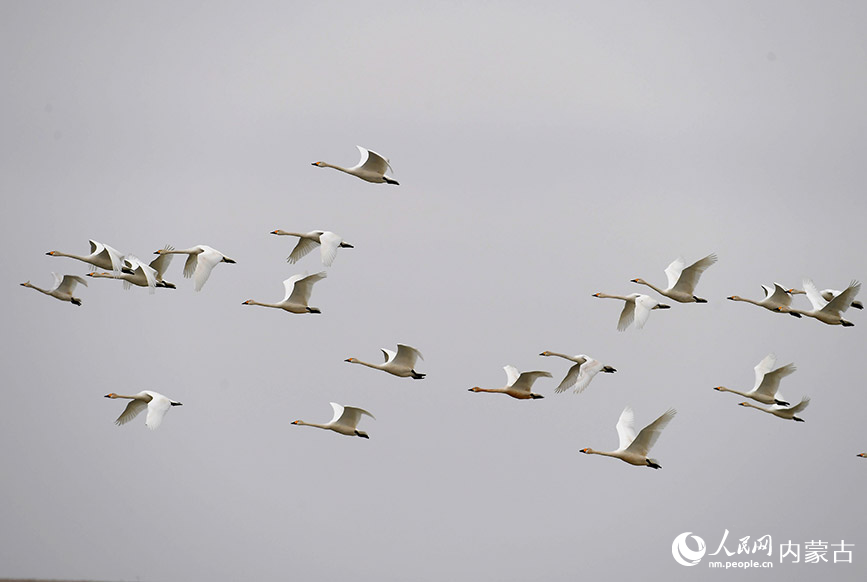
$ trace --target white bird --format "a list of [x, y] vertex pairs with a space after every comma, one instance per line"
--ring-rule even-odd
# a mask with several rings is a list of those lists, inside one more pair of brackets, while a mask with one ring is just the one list
[[346, 362], [360, 364], [372, 368], [384, 371], [399, 377], [411, 377], [414, 379], [422, 379], [427, 375], [415, 372], [414, 367], [418, 358], [424, 359], [417, 349], [407, 345], [401, 344], [397, 344], [397, 352], [382, 348], [381, 349], [385, 357], [385, 362], [382, 364], [376, 364], [365, 362], [353, 357], [343, 360]]
[[469, 391], [474, 392], [501, 393], [517, 399], [542, 399], [542, 395], [531, 392], [532, 385], [539, 377], [552, 377], [552, 374], [546, 371], [530, 371], [521, 373], [513, 366], [507, 365], [503, 367], [507, 376], [507, 383], [505, 387], [501, 388], [489, 389], [477, 387], [470, 388]]
[[754, 400], [763, 404], [775, 404], [788, 407], [790, 403], [782, 399], [778, 392], [781, 379], [795, 372], [797, 367], [792, 363], [774, 369], [776, 362], [776, 355], [771, 353], [755, 366], [755, 384], [753, 389], [746, 393], [721, 386], [713, 387], [718, 391], [728, 391]]
[[232, 263], [236, 263], [236, 261], [226, 256], [212, 247], [204, 245], [198, 245], [189, 249], [179, 250], [168, 247], [154, 252], [159, 255], [182, 254], [189, 255], [185, 263], [183, 274], [185, 278], [193, 277], [195, 290], [200, 291], [205, 283], [208, 279], [214, 267], [221, 262]]
[[605, 365], [589, 356], [584, 354], [580, 354], [573, 356], [563, 354], [550, 351], [543, 351], [539, 356], [556, 356], [576, 363], [568, 371], [564, 378], [555, 390], [555, 393], [561, 393], [573, 387], [575, 393], [580, 393], [588, 386], [591, 381], [599, 372], [612, 373], [616, 372], [615, 368]]
[[147, 407], [148, 411], [145, 424], [149, 429], [154, 430], [159, 427], [167, 411], [173, 406], [180, 406], [182, 403], [174, 401], [159, 393], [146, 390], [133, 395], [119, 395], [112, 392], [104, 396], [107, 398], [116, 399], [118, 398], [131, 400], [126, 407], [121, 415], [116, 419], [115, 424], [122, 425], [130, 421]]
[[72, 258], [89, 264], [96, 268], [107, 270], [116, 271], [121, 270], [123, 257], [122, 253], [111, 247], [102, 243], [93, 240], [89, 240], [90, 248], [90, 255], [82, 256], [60, 252], [55, 250], [45, 253], [51, 256]]
[[150, 265], [146, 265], [137, 258], [131, 255], [127, 255], [124, 259], [123, 267], [121, 272], [106, 273], [92, 272], [87, 274], [87, 276], [97, 278], [108, 278], [122, 280], [126, 289], [129, 289], [131, 285], [149, 288], [149, 292], [153, 293], [155, 287], [175, 289], [176, 288], [174, 284], [163, 281], [157, 270], [151, 266], [161, 260], [167, 259], [171, 259], [171, 255], [162, 255], [153, 261]]
[[80, 283], [87, 287], [87, 281], [80, 276], [72, 275], [63, 275], [62, 277], [56, 273], [52, 273], [55, 280], [55, 285], [50, 289], [43, 289], [32, 284], [28, 281], [20, 284], [22, 286], [31, 288], [62, 301], [67, 301], [79, 307], [82, 303], [81, 299], [77, 298], [72, 295], [77, 284]]
[[320, 167], [331, 168], [347, 173], [372, 183], [385, 183], [397, 185], [399, 183], [384, 173], [391, 168], [388, 159], [373, 151], [356, 145], [361, 155], [359, 163], [355, 166], [349, 168], [345, 168], [327, 163], [322, 161], [314, 162], [312, 165]]
[[[779, 313], [778, 307], [788, 307], [791, 303], [792, 299], [791, 292], [784, 289], [778, 283], [774, 283], [774, 288], [762, 284], [765, 295], [763, 299], [758, 301], [736, 295], [730, 296], [726, 298], [730, 300], [750, 303], [764, 308], [773, 312]], [[800, 318], [800, 314], [790, 312], [790, 315]]]
[[[819, 293], [824, 300], [829, 302], [842, 293], [840, 290], [828, 289], [824, 289]], [[864, 306], [862, 302], [858, 300], [851, 301], [850, 307], [857, 308], [855, 309], [863, 310]], [[806, 291], [793, 288], [788, 290], [789, 295], [806, 294]]]
[[706, 269], [717, 261], [717, 256], [712, 253], [687, 267], [683, 257], [678, 257], [664, 270], [668, 280], [668, 288], [663, 290], [640, 278], [632, 279], [631, 282], [646, 285], [662, 295], [679, 302], [684, 303], [694, 302], [699, 303], [704, 303], [708, 301], [694, 295], [694, 291], [701, 275]]
[[638, 329], [643, 328], [650, 315], [650, 311], [656, 309], [669, 309], [671, 306], [659, 302], [647, 295], [637, 293], [633, 293], [626, 296], [612, 295], [601, 293], [594, 293], [593, 297], [618, 299], [626, 302], [619, 317], [617, 329], [622, 332], [629, 327], [634, 320]]
[[830, 325], [841, 325], [845, 327], [854, 326], [851, 322], [842, 319], [841, 313], [845, 312], [852, 304], [855, 297], [860, 290], [861, 283], [853, 280], [847, 288], [829, 301], [825, 300], [811, 279], [804, 279], [803, 284], [805, 292], [813, 307], [813, 311], [806, 311], [789, 307], [778, 306], [777, 310], [786, 313], [794, 313], [814, 318], [823, 323]]
[[318, 314], [322, 312], [319, 308], [307, 306], [309, 301], [313, 285], [318, 281], [326, 277], [328, 272], [323, 271], [309, 275], [306, 273], [295, 275], [283, 281], [285, 292], [284, 299], [278, 303], [262, 303], [250, 299], [242, 303], [242, 305], [255, 305], [282, 309], [288, 312], [297, 314], [308, 313], [313, 313]]
[[316, 245], [321, 245], [321, 261], [324, 266], [330, 267], [336, 257], [338, 248], [354, 248], [354, 246], [343, 240], [341, 236], [332, 232], [319, 230], [303, 233], [288, 232], [283, 230], [278, 229], [271, 232], [271, 234], [278, 235], [298, 236], [300, 239], [287, 258], [287, 262], [294, 264], [295, 263], [314, 249]]
[[654, 421], [645, 427], [636, 435], [634, 429], [634, 412], [628, 405], [620, 415], [616, 428], [619, 438], [619, 449], [610, 452], [598, 451], [588, 448], [581, 449], [581, 453], [602, 455], [617, 458], [627, 463], [638, 466], [648, 466], [655, 469], [661, 468], [657, 460], [647, 457], [650, 450], [667, 424], [672, 420], [676, 413], [676, 409], [671, 408]]
[[334, 411], [334, 415], [330, 422], [326, 424], [309, 423], [302, 420], [297, 420], [291, 423], [292, 425], [309, 426], [330, 430], [346, 436], [356, 436], [368, 439], [369, 437], [367, 433], [356, 428], [363, 414], [375, 419], [372, 414], [361, 408], [345, 406], [332, 402], [331, 405]]
[[809, 397], [804, 396], [799, 403], [789, 408], [773, 407], [768, 409], [757, 406], [747, 402], [742, 402], [738, 405], [754, 408], [761, 411], [772, 414], [780, 418], [800, 422], [804, 422], [804, 419], [794, 416], [806, 408], [810, 401]]

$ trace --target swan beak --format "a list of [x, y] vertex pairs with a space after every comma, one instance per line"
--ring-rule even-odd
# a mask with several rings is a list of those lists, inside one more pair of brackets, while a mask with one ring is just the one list
[[731, 300], [734, 300], [734, 296], [730, 296], [725, 299]]
[[591, 296], [595, 297], [599, 297], [600, 293], [595, 293]]
[[721, 391], [722, 389], [721, 385], [713, 388], [714, 390]]
[[349, 362], [350, 364], [353, 360], [353, 358], [347, 358], [349, 359], [345, 359], [344, 362]]
[[274, 235], [278, 234], [278, 231], [276, 230], [272, 231], [271, 230], [270, 234]]
[[580, 452], [587, 454], [589, 450], [589, 448], [583, 448], [585, 449], [581, 449]]

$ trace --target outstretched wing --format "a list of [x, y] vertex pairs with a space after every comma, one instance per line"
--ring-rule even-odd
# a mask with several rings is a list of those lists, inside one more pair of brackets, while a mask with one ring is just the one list
[[[150, 262], [149, 266], [155, 270], [157, 281], [163, 281], [163, 275], [168, 268], [175, 254], [160, 253], [154, 260]], [[174, 250], [174, 248], [170, 245], [166, 245], [163, 250]]]
[[297, 243], [287, 258], [287, 262], [294, 264], [303, 257], [310, 253], [317, 245], [318, 243], [314, 240], [306, 238], [299, 238]]
[[673, 418], [677, 412], [674, 408], [670, 408], [657, 419], [642, 429], [627, 448], [628, 452], [633, 452], [641, 455], [646, 456], [659, 437], [662, 431]]
[[765, 374], [769, 373], [774, 367], [776, 363], [776, 356], [774, 353], [770, 353], [754, 367], [755, 373], [755, 383], [753, 389], [754, 391], [758, 389], [761, 384]]
[[410, 346], [403, 344], [397, 344], [398, 349], [396, 355], [393, 360], [396, 366], [405, 366], [410, 368], [414, 367], [418, 358], [424, 358], [418, 350]]
[[687, 293], [692, 295], [701, 275], [705, 270], [717, 261], [717, 255], [713, 253], [697, 261], [688, 267], [682, 270], [673, 289], [675, 291]]
[[530, 392], [533, 384], [539, 377], [552, 377], [552, 373], [545, 371], [527, 371], [520, 374], [515, 382], [510, 386], [515, 390], [526, 392]]
[[80, 283], [87, 287], [87, 282], [82, 277], [74, 275], [64, 275], [56, 287], [56, 290], [61, 293], [72, 294], [77, 284]]
[[361, 155], [359, 163], [352, 169], [362, 169], [366, 171], [375, 172], [379, 174], [385, 174], [386, 170], [391, 168], [387, 159], [375, 152], [367, 149], [360, 146], [356, 146]]
[[668, 283], [668, 289], [673, 289], [678, 282], [681, 276], [681, 274], [686, 264], [685, 259], [681, 256], [677, 257], [664, 271], [667, 277]]
[[804, 396], [799, 403], [792, 407], [788, 409], [794, 414], [803, 411], [807, 407], [810, 401], [810, 397]]
[[828, 303], [821, 295], [811, 279], [804, 279], [803, 284], [806, 295], [813, 307], [817, 311], [823, 309]]
[[767, 295], [763, 301], [768, 302], [774, 305], [790, 306], [792, 299], [791, 295], [783, 288], [778, 283], [774, 283], [774, 288], [772, 289], [763, 285]]
[[191, 257], [195, 256], [198, 258], [193, 277], [194, 281], [194, 287], [195, 291], [200, 291], [208, 279], [214, 267], [223, 260], [223, 255], [219, 252], [213, 249], [207, 249], [197, 255], [191, 255]]
[[340, 236], [332, 232], [325, 231], [320, 235], [321, 255], [321, 260], [324, 266], [330, 267], [336, 257], [337, 252], [342, 239]]
[[116, 419], [115, 424], [122, 425], [130, 421], [145, 409], [147, 408], [148, 404], [141, 400], [131, 400], [127, 405], [121, 415]]
[[635, 440], [634, 421], [634, 413], [630, 406], [626, 406], [620, 416], [616, 426], [619, 439], [619, 446], [617, 450], [623, 451]]
[[846, 311], [850, 306], [860, 290], [860, 282], [852, 281], [847, 288], [832, 299], [823, 309], [825, 311], [839, 313]]
[[639, 329], [643, 328], [649, 317], [651, 310], [658, 305], [657, 301], [649, 296], [645, 295], [640, 295], [634, 299], [635, 320], [636, 326]]
[[626, 301], [624, 306], [620, 314], [617, 327], [618, 331], [624, 331], [631, 325], [634, 319], [636, 307], [635, 301], [634, 299], [630, 301]]
[[781, 379], [795, 372], [797, 368], [792, 362], [765, 374], [760, 384], [755, 390], [755, 392], [772, 397], [776, 395], [779, 389]]
[[315, 274], [303, 276], [295, 281], [291, 294], [287, 298], [289, 303], [294, 303], [302, 305], [307, 305], [312, 291], [313, 284], [327, 276], [327, 272], [323, 271]]
[[360, 408], [348, 406], [344, 407], [335, 403], [331, 403], [335, 410], [335, 414], [337, 417], [337, 407], [341, 407], [342, 411], [338, 418], [333, 423], [342, 425], [353, 428], [357, 427], [362, 415], [366, 415], [376, 419], [372, 414], [365, 410]]
[[148, 411], [145, 424], [149, 429], [154, 430], [159, 427], [166, 413], [171, 407], [171, 401], [166, 397], [160, 394], [155, 393], [151, 393], [152, 399], [147, 405]]

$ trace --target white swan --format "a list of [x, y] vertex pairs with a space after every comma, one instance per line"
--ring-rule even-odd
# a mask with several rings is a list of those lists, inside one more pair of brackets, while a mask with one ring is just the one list
[[300, 239], [287, 258], [287, 262], [294, 264], [314, 249], [316, 245], [321, 245], [321, 261], [324, 266], [330, 267], [336, 257], [338, 248], [354, 248], [354, 246], [343, 240], [341, 236], [333, 232], [318, 230], [305, 233], [288, 232], [283, 230], [278, 229], [271, 232], [274, 235], [281, 235], [296, 236]]
[[127, 255], [124, 259], [122, 272], [104, 273], [94, 272], [88, 273], [87, 276], [97, 278], [106, 278], [122, 280], [126, 289], [129, 289], [131, 285], [148, 288], [150, 293], [153, 293], [156, 287], [175, 289], [176, 285], [163, 281], [157, 270], [151, 266], [152, 265], [163, 259], [170, 259], [172, 255], [162, 255], [155, 260], [150, 265], [146, 265], [137, 258], [131, 255]]
[[599, 372], [612, 373], [616, 372], [615, 368], [605, 365], [585, 354], [579, 354], [575, 356], [571, 356], [550, 351], [543, 351], [539, 356], [556, 356], [576, 363], [568, 371], [564, 378], [555, 390], [555, 393], [561, 393], [573, 387], [575, 393], [580, 393], [588, 386], [591, 381]]
[[797, 367], [792, 363], [774, 369], [776, 362], [776, 355], [771, 353], [755, 366], [755, 384], [753, 389], [747, 393], [720, 386], [713, 388], [718, 391], [728, 391], [754, 400], [763, 404], [776, 404], [782, 406], [789, 406], [789, 402], [782, 400], [782, 396], [777, 393], [781, 379], [795, 372]]
[[634, 320], [638, 329], [643, 328], [649, 316], [651, 310], [658, 309], [667, 309], [671, 306], [659, 302], [647, 295], [637, 293], [633, 293], [626, 296], [612, 295], [601, 293], [594, 293], [593, 297], [618, 299], [626, 302], [619, 317], [617, 329], [622, 332], [630, 326]]
[[616, 428], [619, 438], [619, 449], [608, 452], [594, 450], [590, 448], [583, 448], [580, 452], [587, 454], [597, 454], [617, 458], [627, 463], [638, 466], [648, 466], [655, 469], [661, 468], [657, 460], [646, 457], [665, 427], [673, 418], [677, 411], [672, 407], [654, 421], [645, 427], [636, 435], [634, 429], [634, 412], [628, 405], [620, 415]]
[[663, 290], [640, 278], [632, 279], [631, 282], [646, 285], [662, 295], [679, 302], [684, 303], [694, 302], [706, 304], [707, 300], [695, 296], [694, 291], [701, 275], [706, 269], [717, 261], [717, 256], [713, 253], [686, 267], [684, 257], [678, 257], [664, 270], [668, 280], [668, 288]]
[[501, 393], [517, 399], [542, 399], [542, 395], [531, 392], [532, 385], [539, 377], [552, 377], [552, 374], [546, 371], [530, 371], [521, 373], [513, 366], [507, 365], [503, 367], [507, 376], [507, 383], [505, 387], [501, 388], [489, 389], [477, 387], [470, 388], [469, 391], [474, 392]]
[[283, 281], [285, 292], [284, 299], [278, 303], [262, 303], [250, 299], [242, 303], [242, 305], [255, 305], [282, 309], [290, 313], [302, 314], [303, 313], [313, 313], [317, 314], [321, 313], [321, 309], [314, 307], [309, 307], [308, 304], [312, 290], [313, 284], [326, 277], [328, 273], [324, 271], [309, 275], [306, 273], [295, 275]]
[[[758, 301], [736, 295], [730, 296], [726, 298], [730, 300], [750, 303], [774, 312], [779, 313], [778, 307], [788, 307], [791, 303], [792, 299], [791, 292], [784, 289], [778, 283], [774, 283], [774, 288], [762, 284], [765, 295], [763, 299]], [[799, 318], [802, 316], [797, 313], [790, 312], [789, 314]]]
[[349, 168], [345, 168], [320, 161], [311, 164], [319, 167], [332, 168], [347, 173], [372, 183], [386, 183], [396, 185], [399, 183], [384, 173], [391, 168], [388, 159], [373, 151], [356, 145], [361, 155], [359, 163], [355, 166]]
[[363, 414], [375, 419], [372, 414], [361, 408], [345, 406], [332, 402], [331, 403], [334, 413], [333, 417], [329, 423], [325, 424], [310, 423], [302, 420], [297, 420], [291, 423], [292, 425], [309, 426], [330, 430], [346, 436], [356, 436], [367, 439], [369, 438], [367, 433], [356, 428]]
[[[820, 295], [825, 301], [829, 302], [842, 293], [840, 290], [829, 289], [820, 290]], [[858, 300], [854, 300], [850, 303], [850, 307], [862, 310], [864, 309], [863, 303]], [[788, 290], [788, 293], [792, 295], [802, 294], [806, 294], [806, 291], [793, 288]]]
[[830, 325], [841, 325], [845, 327], [855, 326], [854, 324], [842, 318], [841, 313], [845, 312], [852, 304], [855, 297], [860, 290], [861, 283], [853, 280], [848, 287], [830, 301], [826, 301], [810, 279], [804, 279], [803, 284], [807, 296], [814, 308], [813, 312], [782, 306], [776, 309], [785, 313], [795, 313], [814, 318], [823, 323]]
[[754, 408], [761, 411], [772, 414], [780, 418], [800, 422], [804, 422], [804, 419], [794, 416], [806, 408], [810, 401], [809, 397], [804, 396], [799, 403], [789, 408], [773, 407], [768, 409], [757, 406], [747, 402], [742, 402], [738, 405]]
[[81, 299], [77, 298], [72, 295], [77, 284], [80, 283], [87, 287], [87, 281], [80, 276], [72, 275], [63, 275], [62, 277], [56, 273], [52, 273], [55, 279], [55, 285], [50, 289], [43, 289], [32, 284], [28, 281], [20, 284], [22, 286], [31, 288], [62, 301], [67, 301], [79, 307], [82, 303]]
[[146, 390], [133, 395], [119, 395], [112, 392], [104, 396], [107, 398], [116, 399], [118, 398], [131, 400], [126, 407], [121, 415], [116, 419], [115, 424], [122, 425], [130, 421], [147, 407], [148, 411], [145, 424], [149, 429], [154, 430], [159, 427], [167, 411], [173, 406], [180, 406], [182, 403], [174, 401], [159, 393]]
[[365, 362], [353, 357], [343, 360], [346, 362], [360, 364], [372, 368], [384, 371], [399, 377], [411, 377], [414, 379], [422, 379], [427, 375], [415, 372], [414, 367], [418, 358], [424, 359], [417, 349], [407, 345], [401, 344], [397, 344], [398, 351], [396, 352], [381, 347], [381, 350], [386, 358], [384, 364], [376, 364]]
[[82, 256], [55, 251], [45, 253], [51, 256], [72, 258], [89, 264], [96, 268], [107, 270], [116, 271], [121, 270], [123, 257], [122, 253], [111, 247], [102, 243], [93, 240], [89, 240], [90, 248], [90, 255]]
[[214, 267], [221, 262], [232, 263], [236, 263], [236, 261], [226, 256], [212, 247], [204, 245], [198, 245], [189, 249], [177, 250], [171, 247], [167, 247], [154, 252], [159, 255], [184, 254], [189, 255], [185, 263], [183, 274], [185, 278], [193, 277], [195, 290], [200, 291], [205, 283], [208, 279]]

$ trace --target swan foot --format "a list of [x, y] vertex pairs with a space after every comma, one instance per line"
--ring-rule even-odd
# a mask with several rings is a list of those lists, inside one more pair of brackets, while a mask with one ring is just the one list
[[696, 303], [706, 303], [709, 302], [705, 299], [697, 297], [694, 296], [693, 298]]
[[662, 469], [661, 465], [650, 459], [647, 459], [647, 465], [652, 468], [655, 469]]
[[804, 420], [798, 417], [793, 417], [793, 420], [799, 422], [805, 422]]
[[383, 181], [388, 184], [397, 185], [399, 185], [399, 183], [395, 180], [385, 177], [383, 177]]
[[790, 403], [783, 401], [775, 399], [774, 401], [776, 405], [783, 406], [790, 406]]
[[414, 379], [424, 379], [426, 375], [427, 374], [422, 374], [418, 373], [413, 370], [411, 372], [411, 377]]
[[542, 395], [533, 393], [532, 395], [531, 393], [531, 399], [539, 399], [544, 398]]
[[612, 373], [616, 372], [616, 369], [610, 366], [605, 366], [602, 370], [602, 372], [607, 373]]
[[849, 327], [854, 326], [854, 324], [850, 322], [845, 320], [841, 320], [841, 325], [845, 327]]
[[74, 305], [79, 306], [83, 305], [81, 299], [75, 298], [71, 298], [70, 302]]

